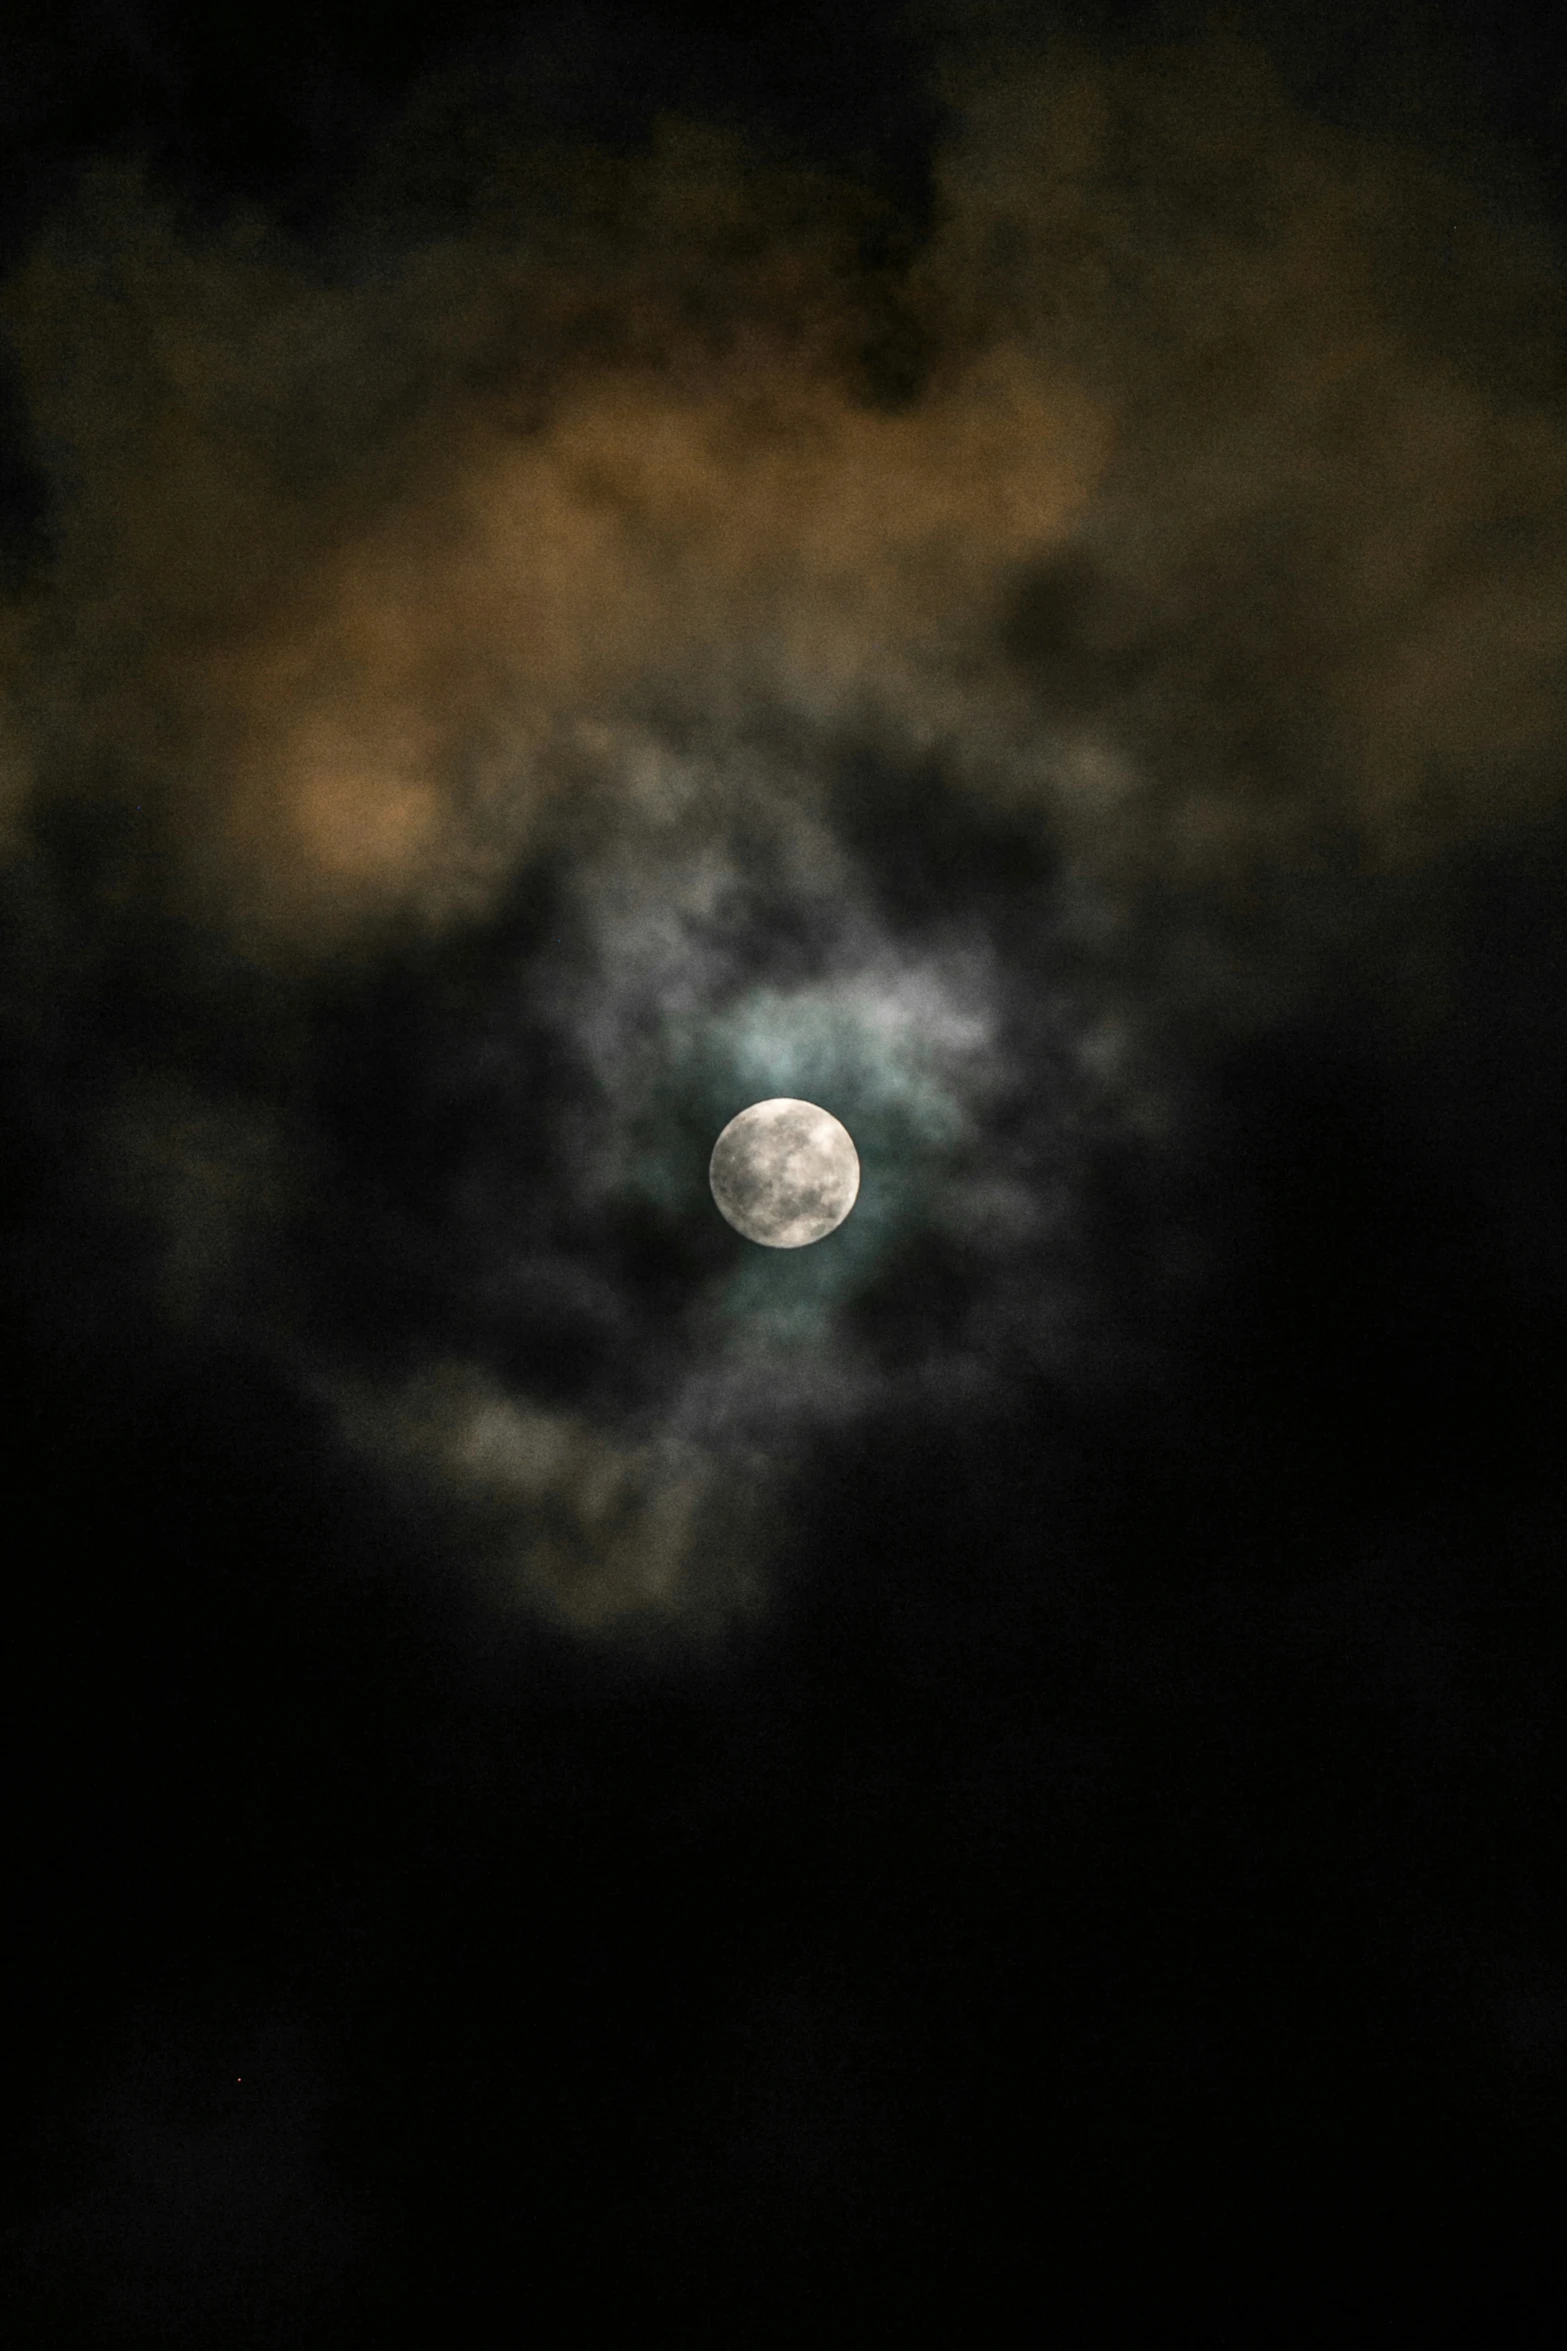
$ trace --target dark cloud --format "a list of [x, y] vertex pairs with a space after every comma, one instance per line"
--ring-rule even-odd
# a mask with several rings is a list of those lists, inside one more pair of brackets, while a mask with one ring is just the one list
[[[54, 1796], [25, 1818], [31, 1887], [64, 1870], [71, 1999], [119, 2019], [85, 2040], [15, 2252], [47, 2323], [169, 2341], [355, 2341], [361, 2320], [481, 2340], [480, 2278], [503, 2261], [553, 2282], [602, 2262], [633, 2309], [725, 2308], [745, 2341], [785, 2307], [916, 2312], [967, 2260], [1019, 2293], [1049, 2146], [1055, 2230], [1101, 2289], [1128, 2268], [1125, 2212], [1202, 2211], [1209, 2282], [1304, 2181], [1425, 2246], [1383, 2188], [1475, 2214], [1498, 2140], [1528, 2192], [1475, 2261], [1524, 2260], [1560, 2057], [1561, 1965], [1540, 1893], [1559, 1625], [1564, 538], [1558, 244], [1536, 197], [1422, 76], [1338, 75], [1331, 30], [1040, 33], [1003, 8], [871, 21], [831, 98], [766, 35], [690, 67], [632, 11], [486, 35], [392, 97], [364, 77], [328, 169], [307, 90], [269, 97], [317, 160], [271, 191], [200, 143], [96, 139], [24, 226], [0, 303], [26, 444], [0, 629], [6, 1290], [32, 1548], [19, 1579], [30, 1771]], [[864, 1169], [855, 1213], [815, 1249], [752, 1249], [708, 1198], [712, 1140], [749, 1101], [791, 1094], [843, 1118]], [[1296, 2271], [1224, 2309], [1206, 2339], [1270, 2340]], [[208, 2110], [232, 2049], [254, 2053], [268, 2103]], [[1425, 2251], [1432, 2311], [1461, 2253]]]
[[[513, 1515], [522, 1581], [597, 1618], [681, 1604], [682, 1574], [790, 1431], [907, 1378], [983, 1389], [1093, 1342], [1078, 1232], [1092, 1130], [1161, 1146], [1179, 1120], [1170, 1029], [1264, 1030], [1330, 987], [1369, 877], [1417, 868], [1554, 804], [1567, 615], [1563, 434], [1541, 380], [1539, 313], [1558, 283], [1553, 253], [1418, 153], [1301, 113], [1262, 50], [1227, 37], [1143, 55], [956, 53], [932, 219], [898, 254], [869, 195], [749, 153], [739, 135], [667, 119], [645, 155], [539, 147], [517, 99], [461, 114], [462, 77], [413, 106], [327, 256], [247, 213], [198, 226], [126, 168], [94, 169], [11, 278], [5, 317], [52, 496], [53, 553], [12, 607], [8, 773], [18, 858], [79, 843], [57, 922], [112, 925], [135, 961], [139, 923], [199, 935], [204, 959], [268, 973], [217, 1069], [174, 978], [88, 1116], [101, 1196], [146, 1237], [155, 1313], [236, 1321], [389, 1448]], [[831, 1249], [780, 1267], [733, 1252], [701, 1194], [706, 1139], [749, 1098], [820, 1094], [849, 1121], [867, 1166], [864, 1200]], [[907, 1361], [894, 1371], [870, 1306], [923, 1251], [951, 1258], [966, 1311], [889, 1306]], [[918, 361], [894, 393], [877, 373], [890, 336]]]

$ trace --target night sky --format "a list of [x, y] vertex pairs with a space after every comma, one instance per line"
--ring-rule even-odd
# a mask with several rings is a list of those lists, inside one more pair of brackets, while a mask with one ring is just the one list
[[[17, 7], [0, 33], [0, 1274], [7, 1458], [5, 2299], [27, 2351], [331, 2351], [630, 2342], [1546, 2346], [1566, 2341], [1567, 929], [1567, 42], [1553, 25], [1485, 7], [575, 6], [446, 5], [371, 31], [339, 1], [244, 16], [164, 0]], [[815, 1247], [758, 1249], [717, 1214], [707, 1157], [737, 1111], [779, 1094], [823, 1104], [856, 1139], [859, 1204]]]

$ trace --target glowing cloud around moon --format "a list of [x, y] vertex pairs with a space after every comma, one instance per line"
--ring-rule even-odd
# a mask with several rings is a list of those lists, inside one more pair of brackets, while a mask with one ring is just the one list
[[725, 1219], [745, 1237], [770, 1248], [796, 1248], [816, 1242], [837, 1228], [853, 1209], [860, 1185], [860, 1165], [853, 1141], [838, 1119], [814, 1104], [788, 1097], [755, 1103], [732, 1119], [717, 1138], [708, 1173], [715, 1202]]

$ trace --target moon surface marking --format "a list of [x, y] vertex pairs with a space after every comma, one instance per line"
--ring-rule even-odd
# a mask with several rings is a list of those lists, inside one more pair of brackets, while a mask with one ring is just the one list
[[771, 1248], [798, 1248], [818, 1241], [838, 1227], [853, 1209], [860, 1186], [860, 1162], [850, 1134], [832, 1114], [812, 1103], [792, 1098], [775, 1098], [753, 1104], [731, 1120], [720, 1133], [710, 1158], [709, 1179], [715, 1202], [728, 1223], [748, 1239]]

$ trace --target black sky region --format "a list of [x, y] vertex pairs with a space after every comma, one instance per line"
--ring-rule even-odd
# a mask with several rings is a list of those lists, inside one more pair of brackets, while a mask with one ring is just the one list
[[[1560, 335], [1565, 70], [1559, 28], [1524, 10], [557, 7], [250, 11], [79, 0], [13, 9], [0, 36], [0, 1099], [7, 1466], [5, 2295], [17, 2344], [197, 2351], [592, 2342], [1389, 2344], [1536, 2351], [1563, 2338], [1564, 1311], [1567, 1307], [1567, 442]], [[857, 1137], [862, 1203], [815, 1251], [756, 1252], [711, 1207], [706, 1155], [730, 1115], [773, 1092], [821, 1099]]]

